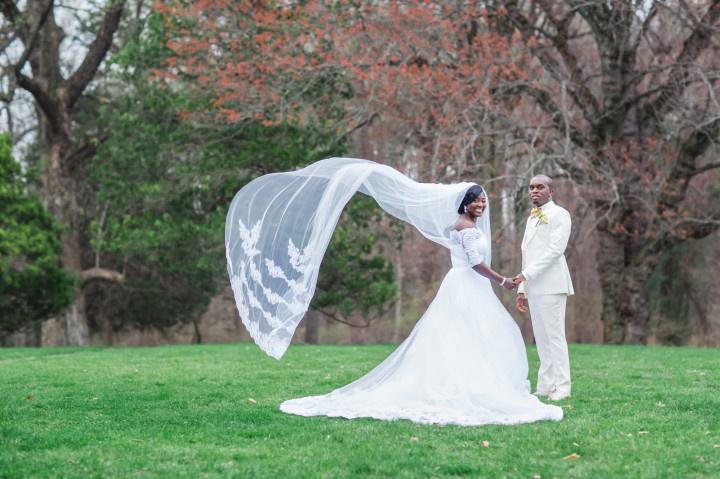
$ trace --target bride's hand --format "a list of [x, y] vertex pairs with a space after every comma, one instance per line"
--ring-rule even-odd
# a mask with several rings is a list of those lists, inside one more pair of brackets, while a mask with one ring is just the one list
[[506, 279], [503, 285], [502, 285], [505, 289], [510, 290], [514, 290], [516, 286], [516, 285], [512, 280], [511, 278], [506, 278]]

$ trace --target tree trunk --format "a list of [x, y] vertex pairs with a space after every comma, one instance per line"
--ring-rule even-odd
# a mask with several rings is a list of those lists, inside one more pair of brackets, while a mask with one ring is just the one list
[[599, 230], [599, 238], [597, 253], [597, 263], [600, 282], [602, 286], [602, 308], [601, 319], [603, 323], [603, 343], [619, 344], [623, 342], [623, 333], [624, 329], [623, 320], [616, 306], [621, 287], [619, 283], [624, 267], [624, 250], [617, 238], [605, 231]]
[[113, 346], [114, 342], [114, 330], [112, 322], [110, 318], [107, 313], [107, 304], [102, 304], [98, 311], [98, 321], [101, 329], [103, 345], [106, 346]]
[[198, 318], [194, 318], [192, 322], [193, 326], [193, 334], [192, 343], [195, 344], [201, 344], [202, 342], [202, 337], [200, 329], [200, 321]]
[[304, 337], [305, 343], [312, 344], [318, 344], [319, 334], [320, 313], [316, 311], [310, 310], [306, 314], [304, 319], [305, 323], [305, 335]]
[[619, 308], [625, 324], [624, 339], [624, 344], [646, 344], [648, 337], [648, 328], [650, 316], [649, 304], [647, 297], [646, 285], [652, 270], [646, 261], [642, 265], [627, 267], [624, 273]]
[[[14, 26], [14, 32], [24, 45], [24, 51], [13, 73], [18, 86], [33, 95], [38, 123], [38, 143], [41, 147], [43, 162], [44, 202], [63, 229], [61, 235], [61, 265], [79, 277], [82, 271], [81, 224], [81, 211], [77, 202], [78, 169], [75, 160], [92, 156], [95, 142], [83, 141], [74, 146], [72, 131], [75, 106], [94, 77], [111, 46], [123, 12], [124, 0], [114, 1], [106, 8], [95, 35], [77, 69], [66, 78], [63, 77], [60, 47], [66, 33], [55, 21], [55, 4], [41, 0], [27, 0], [24, 13], [12, 2], [2, 2], [1, 12], [7, 21], [7, 26]], [[82, 285], [77, 281], [74, 303], [57, 317], [47, 321], [42, 327], [42, 345], [87, 345], [89, 338]], [[27, 75], [25, 65], [29, 65], [32, 75]], [[69, 153], [76, 150], [71, 159]]]
[[692, 261], [688, 241], [669, 248], [661, 255], [657, 270], [657, 286], [649, 291], [652, 296], [651, 305], [656, 329], [655, 335], [662, 344], [683, 345], [691, 333], [689, 317], [691, 306], [691, 290], [689, 286], [692, 282], [690, 265]]
[[599, 230], [599, 245], [597, 255], [597, 261], [603, 296], [601, 317], [604, 327], [604, 342], [614, 344], [647, 344], [650, 313], [647, 297], [646, 285], [652, 269], [652, 263], [647, 260], [638, 265], [626, 264], [626, 248], [621, 238], [603, 230]]
[[395, 281], [397, 286], [396, 299], [394, 314], [394, 321], [392, 342], [399, 342], [400, 336], [400, 331], [403, 309], [403, 303], [402, 299], [403, 291], [403, 284], [404, 276], [402, 260], [402, 243], [396, 247], [395, 277]]
[[[62, 155], [67, 148], [62, 138], [55, 138], [50, 148], [43, 178], [47, 206], [62, 227], [61, 240], [61, 262], [63, 267], [73, 273], [79, 278], [83, 268], [81, 262], [82, 251], [80, 236], [81, 225], [79, 224], [80, 210], [77, 203], [75, 178], [67, 172], [67, 167], [62, 164]], [[89, 333], [85, 307], [85, 300], [82, 286], [78, 280], [75, 289], [74, 302], [58, 316], [47, 321], [43, 325], [42, 342], [43, 346], [83, 346], [89, 344]]]
[[0, 334], [0, 347], [35, 347], [40, 346], [40, 333], [39, 329], [42, 325], [39, 323], [35, 323], [32, 327], [26, 330], [7, 335]]

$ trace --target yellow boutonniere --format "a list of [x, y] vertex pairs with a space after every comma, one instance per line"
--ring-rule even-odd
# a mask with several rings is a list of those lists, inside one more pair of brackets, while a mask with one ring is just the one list
[[530, 216], [534, 218], [538, 218], [538, 224], [547, 224], [549, 223], [549, 219], [546, 213], [539, 208], [536, 207], [531, 210]]

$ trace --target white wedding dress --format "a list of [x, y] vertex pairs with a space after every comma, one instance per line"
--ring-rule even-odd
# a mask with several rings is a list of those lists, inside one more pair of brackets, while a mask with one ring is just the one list
[[383, 362], [363, 377], [326, 395], [307, 397], [286, 401], [279, 406], [283, 412], [305, 416], [326, 416], [350, 418], [405, 419], [420, 423], [474, 426], [488, 424], [510, 425], [545, 420], [561, 420], [564, 412], [560, 407], [544, 404], [530, 393], [527, 358], [523, 340], [518, 327], [493, 291], [490, 282], [473, 270], [472, 266], [485, 260], [489, 242], [478, 228], [449, 232], [452, 267], [445, 277], [436, 296], [407, 339]]

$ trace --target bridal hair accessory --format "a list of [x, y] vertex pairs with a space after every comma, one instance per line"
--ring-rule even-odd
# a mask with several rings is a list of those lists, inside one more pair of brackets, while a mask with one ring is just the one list
[[[451, 232], [462, 210], [461, 204], [471, 191], [476, 197], [485, 193], [481, 187], [472, 183], [443, 184], [417, 183], [393, 168], [367, 160], [348, 158], [330, 158], [312, 164], [300, 170], [264, 175], [247, 184], [234, 197], [226, 219], [225, 238], [227, 264], [230, 281], [240, 318], [255, 342], [269, 355], [279, 359], [285, 352], [299, 323], [307, 311], [314, 293], [321, 262], [344, 207], [356, 191], [370, 196], [389, 214], [411, 225], [427, 238], [447, 248], [452, 246]], [[491, 238], [489, 204], [486, 204], [486, 213], [476, 221], [476, 228], [482, 231], [487, 242], [487, 258], [491, 258]]]

